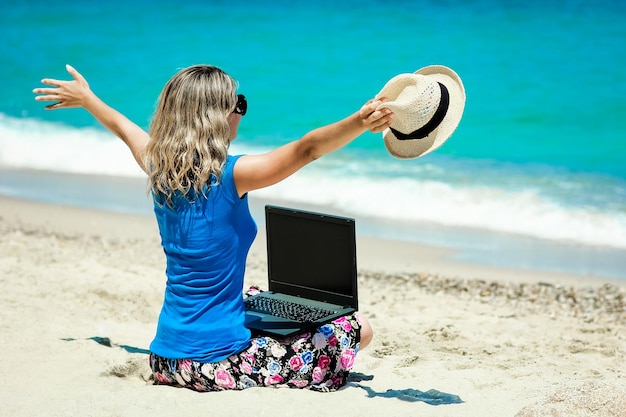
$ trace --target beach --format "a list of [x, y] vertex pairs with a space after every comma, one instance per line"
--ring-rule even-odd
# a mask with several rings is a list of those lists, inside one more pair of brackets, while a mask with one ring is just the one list
[[[345, 416], [626, 416], [626, 283], [614, 279], [472, 265], [449, 261], [450, 250], [391, 240], [358, 238], [360, 312], [368, 317], [376, 333], [371, 346], [359, 353], [348, 385], [337, 392], [324, 394], [305, 390], [254, 388], [239, 392], [200, 393], [152, 384], [146, 351], [152, 339], [163, 295], [165, 262], [154, 219], [150, 216], [116, 213], [0, 197], [0, 343], [7, 379], [0, 393], [1, 416], [147, 416], [196, 415], [318, 416], [330, 413]], [[267, 273], [262, 229], [250, 252], [245, 285], [264, 285]]]
[[[221, 2], [113, 1], [99, 3], [69, 0], [62, 2], [15, 2], [0, 15], [3, 92], [0, 96], [0, 350], [8, 377], [0, 391], [0, 416], [139, 416], [201, 415], [312, 416], [626, 417], [626, 140], [625, 3], [613, 0], [545, 2], [464, 1], [420, 2], [366, 0], [339, 2], [257, 1]], [[260, 229], [248, 259], [246, 285], [265, 286], [267, 271], [262, 209], [266, 202], [356, 218], [360, 310], [374, 326], [374, 342], [358, 355], [348, 386], [328, 395], [302, 390], [253, 388], [242, 392], [199, 393], [152, 384], [147, 350], [154, 335], [165, 286], [165, 261], [143, 173], [124, 144], [84, 110], [47, 111], [31, 94], [43, 78], [69, 79], [66, 63], [80, 70], [99, 97], [147, 130], [162, 86], [180, 69], [195, 64], [214, 64], [231, 74], [250, 104], [229, 154], [260, 154], [301, 137], [312, 129], [352, 114], [395, 76], [430, 65], [450, 66], [462, 78], [468, 97], [462, 121], [445, 145], [421, 159], [393, 159], [379, 134], [368, 133], [279, 184], [252, 192], [249, 203]]]

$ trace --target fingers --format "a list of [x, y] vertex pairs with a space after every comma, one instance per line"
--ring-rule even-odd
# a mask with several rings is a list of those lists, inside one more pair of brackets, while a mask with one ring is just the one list
[[81, 104], [80, 100], [82, 92], [89, 88], [87, 83], [83, 76], [74, 68], [70, 65], [66, 65], [66, 69], [73, 79], [68, 81], [46, 78], [42, 79], [41, 83], [53, 88], [42, 87], [33, 89], [33, 93], [39, 95], [35, 97], [35, 101], [58, 101], [56, 103], [45, 106], [45, 109], [50, 110], [60, 108], [79, 107]]
[[45, 85], [51, 85], [49, 86], [60, 87], [62, 84], [63, 86], [64, 81], [61, 80], [51, 79], [46, 78], [41, 80], [41, 83]]
[[32, 90], [34, 94], [40, 94], [34, 98], [35, 100], [40, 102], [47, 101], [56, 101], [57, 103], [45, 106], [45, 110], [52, 110], [60, 107], [60, 103], [59, 103], [62, 99], [61, 95], [58, 94], [58, 88], [36, 88]]
[[[72, 76], [75, 81], [82, 83], [86, 83], [86, 81], [82, 75], [73, 67], [67, 63], [66, 68], [67, 72]], [[45, 78], [41, 80], [42, 84], [48, 85], [56, 87], [60, 87], [68, 83], [68, 81], [53, 79]]]
[[[55, 94], [58, 92], [58, 89], [54, 88], [35, 88], [34, 90], [33, 88], [33, 93], [38, 94], [48, 95]], [[38, 98], [37, 96], [36, 99]]]
[[46, 94], [48, 95], [44, 95], [35, 97], [35, 100], [38, 101], [58, 101], [62, 99], [63, 98], [59, 95], [53, 94]]
[[82, 83], [82, 82], [86, 83], [86, 81], [82, 75], [73, 67], [71, 65], [67, 64], [66, 67], [67, 72], [77, 81]]
[[372, 121], [367, 128], [373, 133], [377, 133], [382, 131], [389, 127], [392, 121], [393, 117], [393, 113], [387, 109], [383, 109], [390, 112], [381, 117]]
[[384, 99], [371, 99], [361, 108], [360, 113], [364, 126], [373, 133], [378, 133], [389, 127], [393, 118], [393, 112], [387, 108], [377, 109], [384, 101]]
[[44, 95], [35, 97], [35, 100], [38, 101], [51, 101], [60, 100], [60, 96], [51, 94], [47, 94], [49, 95]]
[[[41, 82], [42, 84], [49, 85], [56, 88], [37, 88], [33, 89], [33, 94], [39, 94], [35, 98], [36, 101], [60, 101], [62, 98], [59, 92], [59, 88], [62, 87], [64, 82], [60, 80], [50, 79], [42, 79]], [[58, 108], [58, 102], [54, 105], [49, 105], [44, 108], [51, 109]]]
[[362, 119], [365, 119], [371, 115], [377, 108], [381, 103], [382, 105], [382, 101], [377, 99], [370, 99], [364, 104], [360, 110], [360, 115]]
[[62, 104], [60, 103], [53, 103], [55, 104], [48, 105], [44, 107], [47, 110], [53, 110], [58, 108], [62, 108]]

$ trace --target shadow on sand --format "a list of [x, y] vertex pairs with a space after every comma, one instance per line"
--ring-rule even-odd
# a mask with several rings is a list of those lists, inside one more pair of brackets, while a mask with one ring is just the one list
[[380, 397], [389, 398], [396, 398], [403, 401], [412, 402], [423, 402], [432, 405], [440, 405], [459, 404], [464, 402], [459, 396], [432, 389], [425, 392], [410, 388], [406, 389], [389, 389], [383, 392], [378, 392], [371, 388], [359, 383], [363, 381], [371, 381], [373, 376], [355, 372], [350, 374], [348, 381], [354, 385], [366, 391], [368, 398]]

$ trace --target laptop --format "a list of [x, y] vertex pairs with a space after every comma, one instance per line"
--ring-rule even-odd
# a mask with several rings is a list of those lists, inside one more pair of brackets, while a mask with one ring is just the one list
[[356, 255], [355, 219], [283, 207], [267, 205], [265, 210], [268, 276], [268, 291], [246, 298], [246, 326], [255, 333], [267, 333], [279, 336], [288, 336], [320, 325], [358, 310]]

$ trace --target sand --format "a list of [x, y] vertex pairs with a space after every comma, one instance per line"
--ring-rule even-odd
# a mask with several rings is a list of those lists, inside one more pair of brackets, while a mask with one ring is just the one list
[[[164, 416], [181, 415], [240, 416], [250, 414], [257, 416], [509, 416], [626, 416], [626, 281], [488, 267], [451, 262], [447, 250], [400, 242], [360, 238], [358, 243], [360, 306], [376, 331], [371, 346], [359, 354], [349, 385], [337, 392], [325, 394], [303, 390], [256, 388], [238, 392], [203, 393], [152, 384], [146, 352], [154, 333], [164, 287], [164, 262], [155, 222], [151, 217], [56, 206], [2, 197], [0, 201], [0, 347], [5, 378], [0, 394], [0, 416]], [[247, 285], [264, 285], [266, 271], [263, 239], [259, 237], [253, 246], [248, 265]]]

